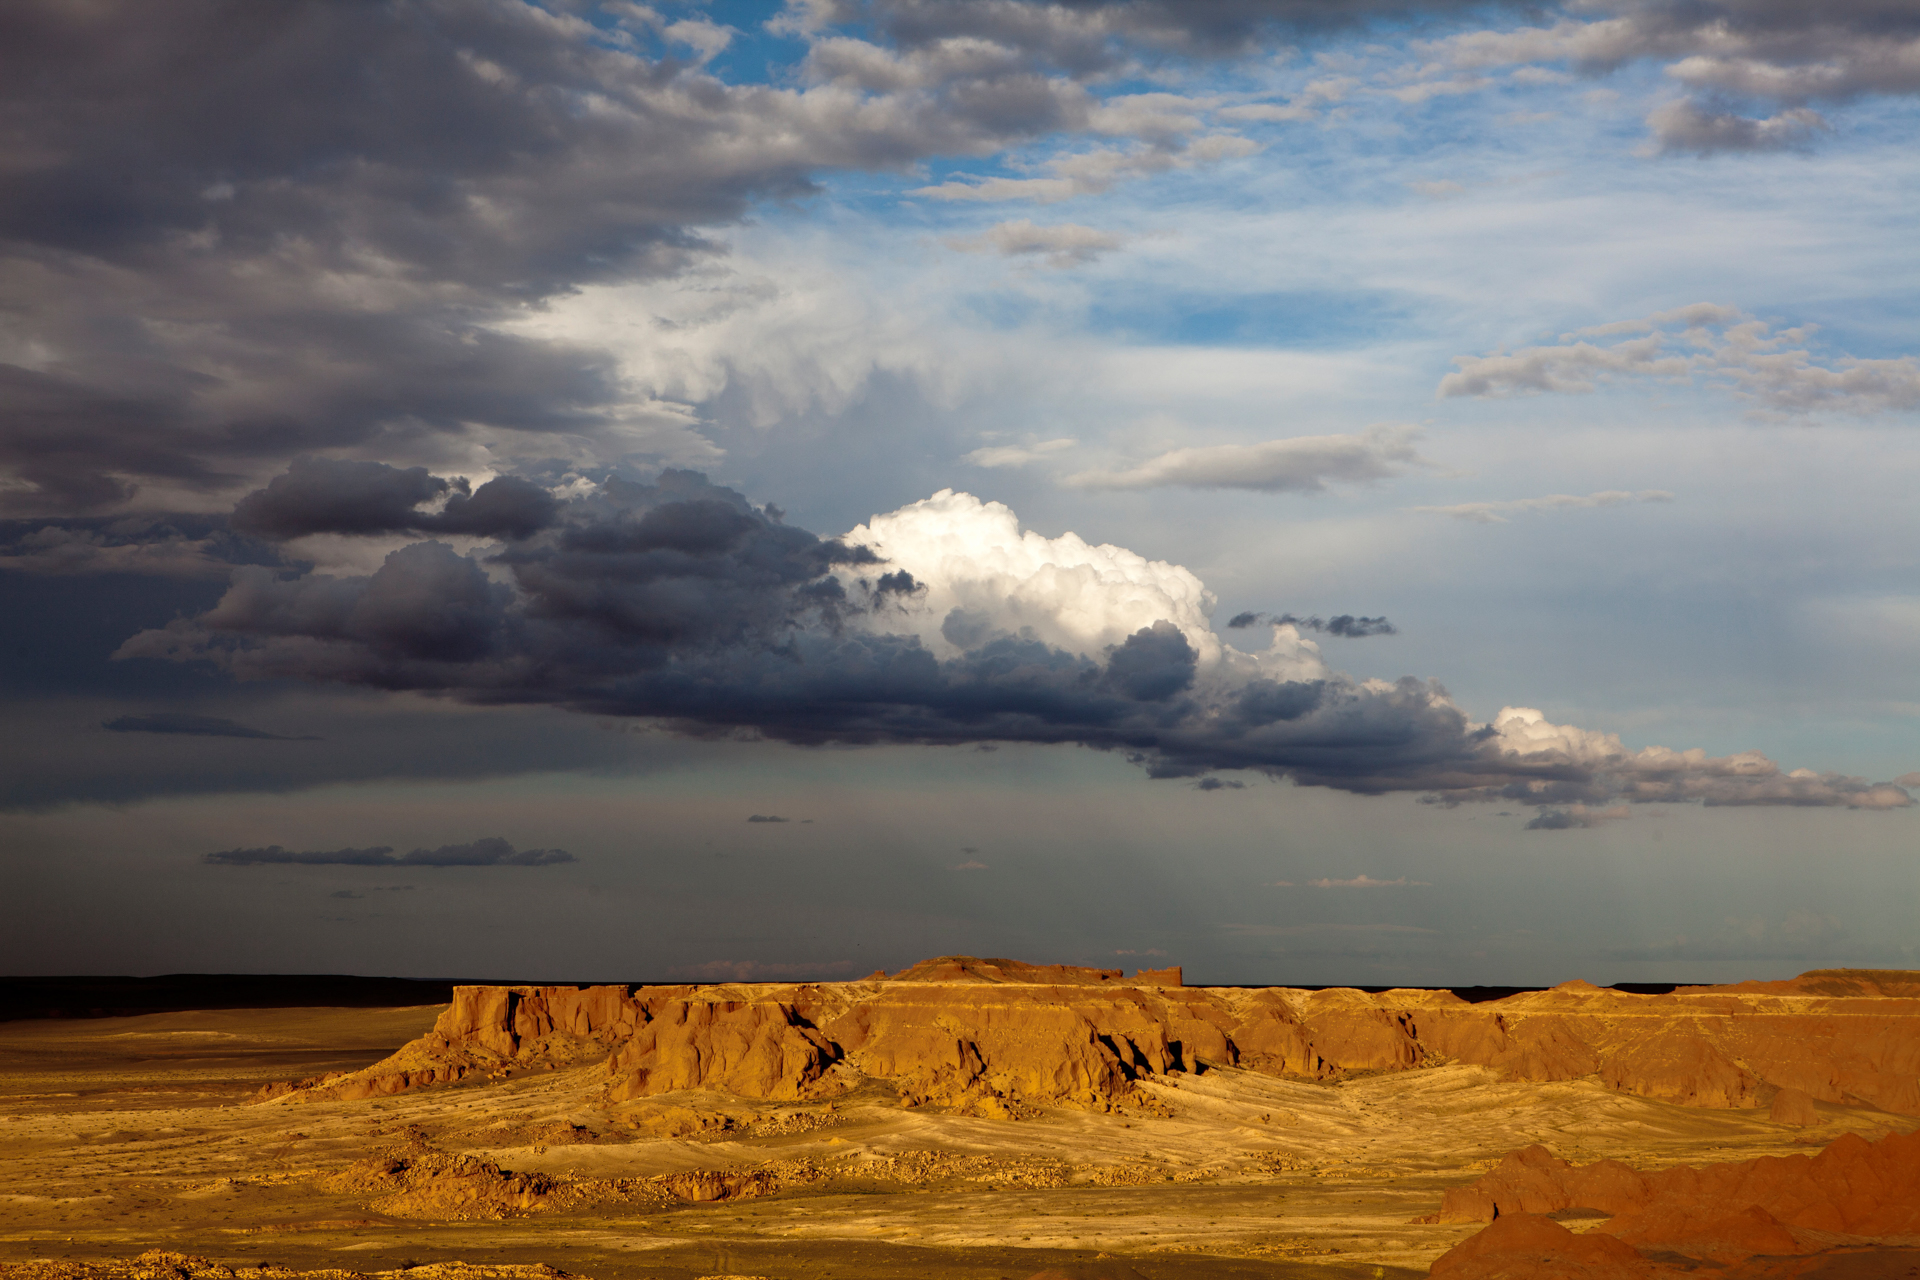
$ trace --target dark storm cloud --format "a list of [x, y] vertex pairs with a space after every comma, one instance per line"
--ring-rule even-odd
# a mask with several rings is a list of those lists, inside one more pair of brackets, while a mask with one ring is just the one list
[[[481, 562], [436, 541], [412, 543], [390, 554], [381, 568], [366, 578], [282, 577], [263, 570], [237, 569], [231, 588], [210, 613], [147, 636], [124, 652], [129, 656], [183, 656], [204, 637], [240, 674], [314, 676], [387, 688], [452, 689], [481, 680], [494, 700], [574, 701], [560, 688], [620, 690], [636, 672], [657, 671], [668, 685], [682, 679], [688, 660], [722, 661], [732, 651], [771, 652], [803, 619], [831, 629], [851, 602], [830, 568], [875, 563], [872, 554], [775, 522], [736, 494], [692, 473], [669, 470], [652, 486], [611, 479], [551, 536], [503, 550], [488, 562], [510, 572], [517, 590], [489, 577]], [[355, 472], [378, 494], [392, 482], [384, 468]], [[333, 495], [345, 510], [362, 506], [343, 490]]]
[[1194, 784], [1195, 789], [1205, 792], [1212, 792], [1230, 789], [1244, 789], [1245, 783], [1235, 780], [1224, 780], [1213, 777], [1204, 777]]
[[749, 824], [785, 823], [790, 820], [782, 816], [754, 814], [749, 816], [746, 820]]
[[423, 867], [480, 866], [547, 866], [577, 861], [571, 853], [561, 849], [537, 849], [517, 850], [503, 838], [491, 837], [460, 845], [444, 845], [434, 849], [418, 848], [396, 857], [392, 847], [345, 848], [331, 851], [294, 852], [277, 845], [256, 848], [241, 848], [205, 854], [202, 860], [206, 864], [231, 866], [280, 865], [414, 866]]
[[227, 517], [171, 515], [0, 521], [0, 569], [45, 576], [127, 574], [176, 579], [223, 578], [236, 563], [294, 567], [278, 547], [229, 531]]
[[[0, 487], [14, 511], [61, 516], [141, 501], [189, 505], [246, 487], [299, 454], [325, 451], [434, 456], [437, 437], [470, 442], [476, 432], [592, 435], [628, 423], [633, 413], [605, 352], [501, 333], [493, 323], [582, 284], [671, 274], [716, 248], [699, 230], [736, 221], [755, 200], [805, 194], [820, 171], [904, 167], [930, 155], [980, 155], [1086, 121], [1092, 99], [1063, 76], [955, 73], [875, 92], [725, 84], [685, 59], [653, 55], [653, 22], [629, 5], [542, 7], [516, 0], [398, 0], [394, 3], [99, 0], [18, 0], [0, 14], [0, 286], [10, 301], [0, 341], [32, 357], [0, 366], [0, 475], [20, 483]], [[446, 533], [535, 528], [519, 494], [483, 489], [439, 513]], [[289, 537], [298, 511], [263, 501], [260, 527]]]
[[[608, 717], [646, 717], [693, 735], [751, 734], [793, 743], [1075, 743], [1124, 753], [1156, 777], [1201, 777], [1217, 770], [1247, 769], [1356, 792], [1429, 791], [1455, 799], [1504, 798], [1567, 808], [1616, 799], [1897, 807], [1910, 802], [1901, 789], [1833, 775], [1788, 775], [1754, 756], [1709, 760], [1670, 752], [1632, 755], [1595, 735], [1518, 718], [1509, 738], [1499, 726], [1474, 726], [1433, 681], [1359, 682], [1342, 675], [1287, 681], [1246, 673], [1201, 680], [1197, 652], [1185, 633], [1165, 619], [1140, 628], [1095, 660], [1022, 635], [947, 625], [940, 630], [963, 651], [942, 660], [914, 636], [873, 629], [883, 567], [872, 551], [796, 530], [693, 472], [668, 471], [652, 486], [611, 479], [564, 505], [552, 528], [486, 555], [462, 556], [435, 540], [405, 545], [369, 577], [286, 576], [244, 567], [212, 610], [133, 636], [117, 656], [211, 662], [243, 678], [290, 678], [451, 695], [474, 703], [545, 703]], [[378, 492], [392, 477], [360, 472]]]
[[1138, 701], [1165, 701], [1192, 686], [1196, 672], [1197, 655], [1183, 633], [1170, 622], [1162, 620], [1129, 636], [1123, 644], [1110, 649], [1103, 683]]
[[[425, 467], [399, 469], [377, 462], [304, 457], [294, 459], [287, 472], [238, 502], [230, 522], [234, 531], [276, 541], [319, 533], [372, 534], [411, 531], [490, 537], [526, 538], [548, 525], [559, 508], [551, 494], [519, 476], [500, 476], [473, 490], [464, 479], [448, 480], [429, 475]], [[444, 498], [444, 508], [437, 512], [420, 512], [418, 506]]]
[[1226, 624], [1231, 629], [1243, 629], [1262, 623], [1278, 626], [1291, 625], [1299, 629], [1348, 638], [1364, 638], [1369, 636], [1398, 634], [1398, 629], [1384, 617], [1367, 617], [1344, 614], [1325, 619], [1316, 616], [1300, 617], [1289, 613], [1270, 614], [1247, 611], [1236, 614]]
[[111, 731], [227, 737], [282, 741], [320, 741], [318, 737], [311, 735], [286, 735], [273, 733], [247, 726], [226, 718], [180, 713], [156, 713], [145, 715], [126, 715], [103, 723], [102, 727]]

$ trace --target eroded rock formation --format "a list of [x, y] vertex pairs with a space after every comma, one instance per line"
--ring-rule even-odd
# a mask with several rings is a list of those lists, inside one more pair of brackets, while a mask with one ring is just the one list
[[1738, 1109], [1773, 1104], [1781, 1123], [1809, 1124], [1815, 1102], [1869, 1104], [1895, 1113], [1920, 1114], [1920, 975], [1881, 971], [1816, 971], [1793, 981], [1638, 996], [1581, 982], [1474, 1005], [1446, 991], [1184, 987], [1177, 968], [1126, 976], [1120, 971], [941, 956], [894, 975], [843, 983], [560, 987], [461, 987], [432, 1032], [362, 1072], [262, 1091], [348, 1099], [374, 1097], [420, 1086], [588, 1063], [604, 1063], [614, 1104], [698, 1087], [774, 1101], [829, 1097], [862, 1076], [892, 1081], [908, 1101], [973, 1107], [985, 1114], [1011, 1114], [1010, 1103], [1108, 1108], [1137, 1097], [1139, 1082], [1171, 1073], [1229, 1066], [1312, 1081], [1456, 1062], [1486, 1066], [1513, 1080], [1554, 1081], [1593, 1076], [1616, 1090], [1690, 1106]]
[[[1814, 1156], [1796, 1155], [1642, 1173], [1614, 1160], [1573, 1167], [1538, 1145], [1511, 1154], [1475, 1184], [1447, 1192], [1439, 1218], [1443, 1222], [1492, 1222], [1435, 1263], [1430, 1274], [1442, 1280], [1489, 1280], [1506, 1275], [1636, 1277], [1672, 1274], [1651, 1255], [1676, 1254], [1705, 1263], [1732, 1264], [1757, 1256], [1790, 1257], [1840, 1247], [1908, 1241], [1920, 1235], [1920, 1131], [1868, 1141], [1855, 1134], [1845, 1134]], [[1608, 1215], [1608, 1220], [1588, 1233], [1575, 1234], [1545, 1215], [1588, 1209]]]

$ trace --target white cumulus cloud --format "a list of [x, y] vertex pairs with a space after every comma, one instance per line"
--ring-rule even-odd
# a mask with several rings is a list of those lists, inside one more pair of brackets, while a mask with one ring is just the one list
[[1218, 661], [1222, 647], [1209, 622], [1216, 598], [1190, 570], [1109, 544], [1090, 544], [1069, 531], [1054, 539], [1021, 527], [1017, 515], [1005, 505], [944, 489], [929, 498], [872, 519], [842, 536], [846, 544], [867, 546], [893, 568], [909, 571], [924, 592], [875, 617], [874, 626], [892, 632], [909, 631], [943, 657], [975, 648], [995, 635], [1017, 635], [1027, 630], [1044, 642], [1077, 654], [1097, 656], [1158, 621], [1172, 622], [1205, 661]]

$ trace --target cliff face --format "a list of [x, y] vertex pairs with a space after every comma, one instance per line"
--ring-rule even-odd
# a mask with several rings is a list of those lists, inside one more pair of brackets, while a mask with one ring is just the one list
[[864, 1076], [894, 1081], [911, 1101], [986, 1107], [1009, 1101], [1106, 1109], [1130, 1096], [1139, 1081], [1172, 1072], [1228, 1067], [1314, 1080], [1456, 1062], [1488, 1066], [1511, 1080], [1554, 1081], [1593, 1075], [1617, 1090], [1697, 1107], [1751, 1108], [1787, 1089], [1796, 1115], [1816, 1102], [1858, 1101], [1903, 1114], [1920, 1114], [1920, 1001], [1917, 975], [1833, 972], [1790, 983], [1688, 989], [1665, 996], [1635, 996], [1579, 982], [1472, 1006], [1447, 992], [1204, 988], [1180, 987], [1178, 970], [1147, 971], [1130, 981], [1117, 971], [943, 956], [896, 975], [848, 983], [627, 987], [461, 987], [433, 1031], [374, 1066], [322, 1086], [328, 1096], [357, 1099], [466, 1078], [599, 1061], [607, 1065], [613, 1102], [696, 1087], [779, 1101], [824, 1096], [844, 1088], [842, 1062]]

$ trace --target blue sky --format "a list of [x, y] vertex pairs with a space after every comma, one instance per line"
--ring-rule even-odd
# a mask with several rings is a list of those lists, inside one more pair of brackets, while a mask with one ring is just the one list
[[[0, 223], [0, 587], [12, 600], [6, 926], [11, 972], [307, 970], [541, 978], [851, 975], [951, 950], [1083, 963], [1185, 962], [1198, 980], [1433, 983], [1769, 977], [1827, 964], [1913, 965], [1920, 770], [1915, 414], [1915, 22], [1861, 4], [1790, 16], [1738, 0], [1688, 10], [1631, 0], [1541, 10], [1440, 4], [1290, 5], [931, 0], [656, 6], [421, 0], [378, 20], [314, 3], [236, 33], [211, 0], [166, 34], [35, 7], [21, 56], [66, 85], [15, 109], [39, 142]], [[696, 503], [760, 540], [632, 596], [642, 565], [585, 559]], [[493, 835], [573, 861], [407, 870], [324, 861], [208, 865], [216, 850], [450, 847]], [[1300, 622], [1227, 627], [1240, 614], [1388, 617], [1394, 632], [1351, 639]], [[187, 84], [164, 44], [219, 29], [222, 70]], [[522, 506], [524, 527], [465, 513], [455, 477]], [[1274, 681], [1303, 707], [1236, 738]], [[939, 693], [903, 693], [891, 661], [939, 664]], [[127, 166], [115, 139], [138, 128], [153, 164]], [[127, 58], [120, 96], [91, 86]], [[674, 488], [673, 467], [729, 490]]]

